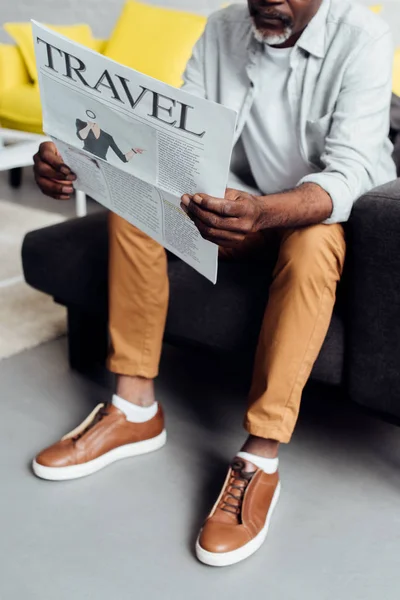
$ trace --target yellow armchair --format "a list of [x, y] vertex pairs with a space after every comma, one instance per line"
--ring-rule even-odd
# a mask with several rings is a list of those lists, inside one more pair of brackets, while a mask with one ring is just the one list
[[[6, 44], [0, 44], [0, 126], [4, 128], [42, 134], [42, 114], [38, 84], [32, 82], [21, 54], [16, 45]], [[102, 53], [107, 45], [106, 40], [96, 40], [95, 50]]]

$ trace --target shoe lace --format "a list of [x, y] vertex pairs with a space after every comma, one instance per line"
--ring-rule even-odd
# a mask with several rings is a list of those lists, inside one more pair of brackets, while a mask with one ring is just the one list
[[109, 413], [107, 409], [108, 407], [109, 406], [105, 405], [99, 409], [94, 418], [84, 430], [73, 437], [71, 441], [76, 442], [80, 439], [89, 431], [96, 425], [105, 417], [109, 415]]
[[[235, 516], [239, 516], [241, 512], [244, 495], [249, 483], [254, 475], [256, 471], [250, 472], [244, 471], [245, 465], [243, 461], [237, 459], [231, 464], [232, 473], [227, 489], [221, 501], [220, 508], [222, 510], [234, 514]], [[231, 502], [233, 498], [234, 503]]]

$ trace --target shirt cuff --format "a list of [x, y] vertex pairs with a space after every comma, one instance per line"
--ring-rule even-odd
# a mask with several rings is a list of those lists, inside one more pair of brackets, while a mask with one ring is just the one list
[[322, 222], [325, 224], [330, 224], [346, 222], [349, 218], [353, 205], [353, 198], [350, 192], [348, 184], [338, 175], [334, 173], [321, 172], [308, 175], [301, 179], [298, 184], [299, 186], [305, 183], [314, 183], [318, 185], [328, 193], [332, 200], [333, 210], [329, 218]]

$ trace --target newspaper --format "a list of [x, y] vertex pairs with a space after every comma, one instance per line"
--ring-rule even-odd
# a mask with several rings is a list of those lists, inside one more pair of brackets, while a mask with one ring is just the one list
[[228, 177], [236, 118], [236, 112], [213, 102], [202, 99], [123, 66], [32, 21], [33, 33], [43, 112], [43, 130], [54, 141], [64, 161], [77, 175], [75, 186], [140, 229], [215, 284], [217, 277], [218, 247], [202, 238], [196, 227], [180, 207], [182, 194], [204, 193], [217, 197], [224, 197]]

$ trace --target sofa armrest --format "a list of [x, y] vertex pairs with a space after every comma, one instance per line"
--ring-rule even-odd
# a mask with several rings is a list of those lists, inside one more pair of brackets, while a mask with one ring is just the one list
[[6, 44], [0, 44], [0, 94], [19, 85], [31, 82], [30, 81], [29, 75], [22, 57], [17, 47], [17, 46]]
[[356, 202], [348, 227], [348, 282], [349, 286], [348, 363], [349, 392], [352, 400], [371, 409], [385, 413], [393, 417], [400, 417], [400, 178], [366, 194]]

